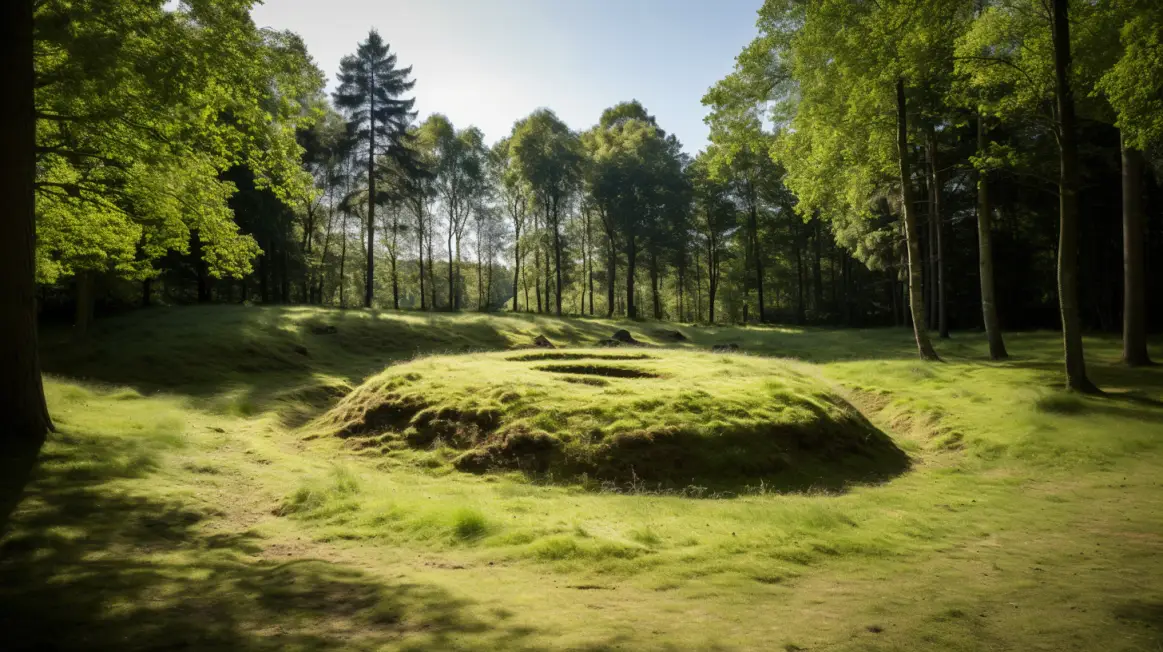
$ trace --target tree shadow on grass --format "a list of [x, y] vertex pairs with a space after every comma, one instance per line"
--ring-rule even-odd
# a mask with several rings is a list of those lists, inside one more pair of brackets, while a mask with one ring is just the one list
[[[45, 372], [69, 379], [132, 387], [143, 394], [162, 391], [193, 397], [209, 408], [245, 415], [279, 407], [320, 386], [320, 376], [340, 378], [352, 386], [389, 365], [418, 355], [504, 349], [530, 344], [535, 334], [546, 334], [557, 346], [594, 346], [620, 328], [627, 328], [638, 337], [650, 342], [658, 324], [569, 318], [520, 313], [496, 315], [324, 309], [311, 307], [212, 305], [141, 310], [100, 320], [85, 341], [77, 341], [68, 329], [46, 327], [42, 333], [42, 361]], [[716, 344], [737, 343], [748, 353], [823, 362], [852, 359], [905, 359], [916, 356], [908, 331], [883, 329], [843, 331], [786, 329], [775, 327], [680, 327], [689, 339], [681, 348], [707, 351]]]
[[150, 492], [158, 451], [142, 451], [133, 440], [65, 434], [52, 437], [0, 544], [0, 646], [5, 650], [99, 650], [188, 649], [273, 650], [377, 649], [397, 645], [408, 650], [534, 649], [527, 640], [533, 631], [491, 617], [440, 587], [411, 582], [389, 582], [344, 565], [306, 558], [277, 562], [262, 558], [263, 540], [253, 532], [217, 533], [209, 525], [217, 510], [160, 491]]

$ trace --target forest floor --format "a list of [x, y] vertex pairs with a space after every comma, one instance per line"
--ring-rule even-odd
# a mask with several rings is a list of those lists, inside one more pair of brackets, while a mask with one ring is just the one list
[[[937, 344], [944, 363], [920, 364], [908, 331], [711, 327], [523, 316], [439, 315], [293, 308], [212, 306], [150, 309], [101, 320], [84, 343], [49, 328], [42, 337], [49, 406], [56, 424], [22, 497], [4, 524], [0, 544], [0, 628], [3, 649], [482, 650], [1092, 650], [1163, 651], [1163, 368], [1132, 370], [1119, 366], [1116, 338], [1087, 338], [1089, 371], [1107, 395], [1087, 398], [1060, 393], [1060, 338], [1054, 333], [1008, 334], [1011, 361], [989, 362], [981, 334], [960, 332]], [[761, 483], [730, 492], [558, 482], [511, 473], [464, 474], [423, 455], [387, 454], [313, 431], [312, 425], [344, 395], [389, 365], [434, 352], [467, 355], [527, 344], [540, 333], [559, 345], [588, 346], [623, 327], [647, 343], [705, 352], [712, 344], [737, 343], [747, 357], [771, 357], [817, 378], [856, 407], [910, 457], [910, 468], [879, 482], [780, 493]], [[658, 332], [679, 328], [689, 340], [675, 344]]]

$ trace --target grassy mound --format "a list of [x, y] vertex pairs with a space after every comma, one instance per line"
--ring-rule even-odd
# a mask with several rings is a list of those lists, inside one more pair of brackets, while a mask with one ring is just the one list
[[357, 439], [361, 447], [389, 454], [409, 450], [422, 452], [468, 472], [510, 469], [562, 478], [584, 478], [619, 483], [644, 482], [674, 487], [697, 486], [720, 487], [762, 483], [775, 489], [838, 488], [850, 482], [883, 479], [906, 469], [907, 456], [825, 384], [786, 361], [668, 350], [623, 355], [578, 349], [557, 352], [479, 354], [429, 357], [392, 367], [366, 381], [311, 426], [316, 432]]

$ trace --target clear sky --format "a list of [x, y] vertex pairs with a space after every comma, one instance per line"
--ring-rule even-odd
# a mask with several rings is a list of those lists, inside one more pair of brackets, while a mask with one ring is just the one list
[[375, 0], [268, 0], [253, 12], [257, 25], [299, 32], [333, 88], [340, 58], [352, 52], [374, 26], [398, 55], [400, 65], [412, 65], [417, 83], [414, 91], [421, 119], [430, 112], [445, 113], [458, 128], [474, 124], [484, 131], [489, 143], [509, 133], [514, 122], [539, 107], [550, 107], [573, 129], [582, 130], [596, 123], [603, 109], [624, 100], [639, 99], [667, 131], [676, 134], [691, 154], [704, 147], [707, 135], [701, 98], [710, 85], [731, 71], [735, 55], [755, 36], [755, 17], [762, 0]]

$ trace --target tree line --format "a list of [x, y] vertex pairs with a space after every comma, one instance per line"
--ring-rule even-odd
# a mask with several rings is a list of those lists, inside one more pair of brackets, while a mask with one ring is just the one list
[[255, 27], [248, 0], [208, 2], [18, 0], [4, 6], [3, 49], [14, 100], [0, 105], [8, 220], [0, 273], [8, 282], [0, 328], [7, 364], [2, 388], [19, 433], [43, 433], [48, 427], [36, 354], [36, 314], [69, 305], [78, 334], [91, 322], [94, 305], [237, 301], [432, 310], [503, 310], [684, 321], [910, 326], [922, 359], [938, 359], [930, 331], [944, 339], [953, 329], [984, 328], [992, 358], [1006, 358], [1003, 329], [1062, 327], [1068, 386], [1090, 392], [1080, 337], [1084, 329], [1123, 330], [1125, 362], [1147, 364], [1146, 333], [1163, 318], [1146, 285], [1160, 274], [1163, 102], [1160, 48], [1163, 9], [1148, 0], [938, 0], [853, 3], [840, 0], [767, 0], [759, 12], [758, 35], [737, 57], [735, 69], [705, 94], [711, 142], [694, 157], [636, 100], [611, 106], [589, 127], [575, 131], [547, 108], [532, 112], [491, 145], [481, 131], [436, 114], [416, 120], [412, 72], [374, 29], [341, 63], [333, 93], [298, 35]]

